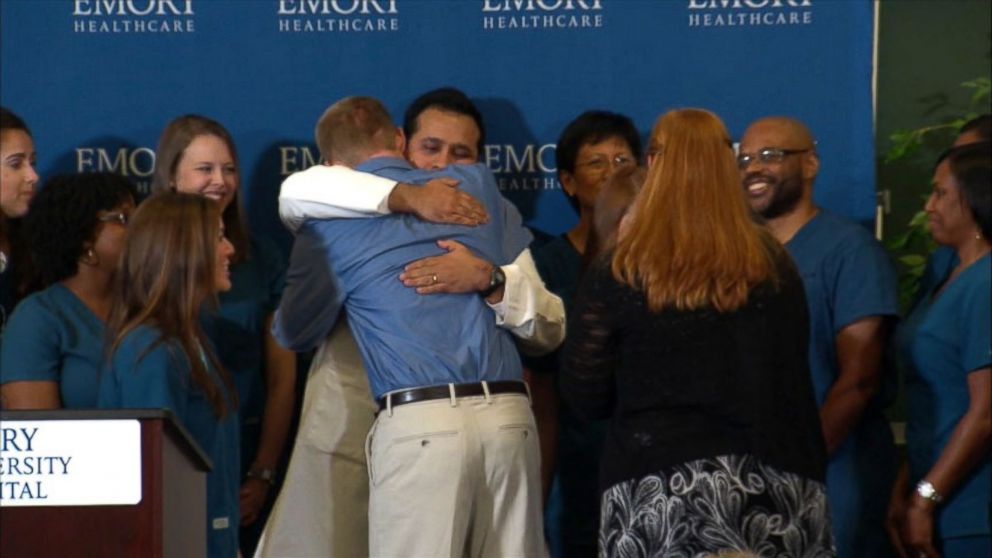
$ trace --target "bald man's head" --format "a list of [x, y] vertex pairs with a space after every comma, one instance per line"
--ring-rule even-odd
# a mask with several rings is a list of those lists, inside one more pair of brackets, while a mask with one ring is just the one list
[[788, 147], [796, 149], [812, 149], [814, 145], [813, 137], [806, 125], [795, 119], [782, 116], [772, 116], [759, 119], [752, 123], [745, 132], [744, 137], [751, 135], [764, 134], [768, 137], [783, 142], [787, 142]]
[[749, 203], [754, 211], [766, 219], [772, 219], [786, 215], [812, 202], [811, 189], [819, 167], [813, 136], [802, 122], [788, 117], [775, 116], [758, 119], [748, 127], [741, 139], [739, 155], [742, 183]]

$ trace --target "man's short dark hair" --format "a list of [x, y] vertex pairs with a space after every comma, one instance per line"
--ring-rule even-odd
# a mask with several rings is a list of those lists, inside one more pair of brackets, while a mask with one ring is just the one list
[[986, 141], [992, 140], [992, 114], [987, 113], [978, 116], [965, 123], [959, 131], [959, 135], [970, 132], [977, 134], [981, 140]]
[[408, 107], [404, 115], [403, 124], [404, 133], [408, 140], [417, 132], [418, 118], [425, 110], [433, 108], [470, 117], [475, 123], [479, 131], [479, 139], [476, 147], [479, 154], [483, 153], [485, 141], [485, 130], [481, 113], [472, 101], [461, 91], [453, 87], [442, 87], [425, 93], [416, 98]]
[[640, 137], [632, 121], [629, 117], [616, 113], [606, 111], [592, 110], [583, 113], [567, 125], [558, 140], [556, 152], [556, 164], [558, 172], [574, 172], [578, 152], [583, 145], [590, 144], [595, 144], [613, 137], [618, 137], [628, 144], [636, 160], [641, 161], [641, 144]]

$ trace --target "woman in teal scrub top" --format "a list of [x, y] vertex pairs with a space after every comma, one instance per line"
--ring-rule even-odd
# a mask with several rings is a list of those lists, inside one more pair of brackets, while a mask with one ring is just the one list
[[121, 259], [116, 296], [107, 326], [110, 360], [99, 385], [100, 408], [164, 408], [173, 412], [214, 464], [207, 478], [207, 532], [209, 558], [232, 558], [238, 555], [238, 532], [239, 446], [237, 397], [231, 375], [223, 368], [199, 321], [202, 307], [216, 302], [216, 294], [231, 289], [229, 265], [234, 249], [226, 237], [217, 206], [201, 196], [167, 193], [148, 198], [135, 213]]
[[6, 409], [93, 408], [96, 404], [98, 374], [104, 359], [104, 323], [107, 318], [113, 291], [112, 281], [127, 230], [128, 220], [134, 209], [135, 188], [124, 177], [106, 172], [54, 177], [32, 200], [22, 231], [30, 251], [34, 278], [32, 286], [40, 290], [22, 300], [12, 314], [4, 332], [4, 341], [0, 353], [0, 389]]
[[192, 193], [214, 200], [220, 207], [228, 234], [236, 250], [231, 267], [232, 289], [220, 295], [218, 312], [204, 315], [204, 328], [217, 350], [220, 361], [233, 376], [240, 401], [242, 476], [241, 502], [242, 552], [246, 557], [252, 555], [273, 498], [276, 469], [283, 452], [295, 404], [295, 355], [279, 346], [271, 335], [271, 321], [284, 285], [286, 264], [274, 244], [258, 236], [249, 236], [240, 199], [240, 169], [233, 139], [221, 124], [203, 116], [187, 115], [176, 118], [167, 125], [159, 141], [153, 187], [155, 192], [172, 191]]
[[992, 186], [992, 155], [988, 142], [952, 148], [939, 159], [933, 179], [934, 188], [925, 206], [935, 242], [955, 250], [958, 264], [933, 277], [897, 333], [897, 342], [907, 370], [907, 464], [900, 470], [890, 504], [889, 538], [911, 558], [939, 556], [946, 558], [989, 556], [990, 543], [990, 504], [992, 500], [992, 376], [992, 319], [992, 265], [990, 261], [990, 239], [992, 235]]

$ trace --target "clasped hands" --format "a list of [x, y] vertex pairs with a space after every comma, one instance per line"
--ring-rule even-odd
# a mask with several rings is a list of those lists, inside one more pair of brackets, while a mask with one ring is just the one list
[[[407, 265], [399, 277], [405, 286], [415, 288], [418, 294], [457, 293], [481, 292], [488, 288], [494, 265], [476, 256], [465, 245], [453, 240], [441, 240], [436, 244], [447, 253], [421, 259]], [[484, 206], [472, 196], [458, 189], [458, 181], [450, 178], [441, 178], [430, 181], [420, 188], [399, 184], [390, 198], [390, 209], [395, 212], [404, 211], [414, 214], [426, 221], [442, 224], [476, 226], [488, 223], [489, 218]]]

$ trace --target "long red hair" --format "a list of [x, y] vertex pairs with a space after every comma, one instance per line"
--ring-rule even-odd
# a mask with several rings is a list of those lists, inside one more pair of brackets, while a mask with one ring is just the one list
[[776, 278], [774, 254], [782, 248], [764, 229], [752, 221], [741, 187], [740, 178], [728, 133], [719, 118], [709, 111], [698, 109], [672, 110], [659, 118], [653, 130], [649, 152], [651, 158], [646, 181], [630, 210], [632, 222], [618, 241], [612, 261], [612, 272], [618, 280], [644, 292], [649, 306], [655, 312], [667, 307], [688, 310], [710, 307], [722, 312], [736, 310], [746, 303], [749, 291], [757, 284]]

